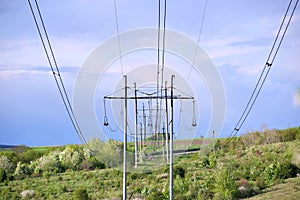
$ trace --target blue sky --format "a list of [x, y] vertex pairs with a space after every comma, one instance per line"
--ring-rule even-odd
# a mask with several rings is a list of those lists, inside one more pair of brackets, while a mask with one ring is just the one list
[[[0, 104], [0, 144], [23, 144], [31, 146], [44, 145], [56, 145], [74, 143], [81, 143], [74, 130], [62, 103], [36, 31], [27, 1], [9, 0], [11, 1], [0, 1], [0, 89], [1, 93]], [[206, 13], [201, 36], [200, 45], [206, 52], [218, 69], [222, 78], [226, 96], [226, 117], [221, 135], [225, 136], [231, 132], [242, 112], [253, 89], [266, 60], [288, 3], [288, 0], [245, 1], [230, 0], [226, 1], [208, 0]], [[72, 97], [77, 74], [85, 60], [96, 47], [117, 34], [114, 15], [114, 5], [112, 0], [93, 1], [83, 0], [44, 0], [39, 3], [63, 78], [68, 93]], [[259, 129], [266, 125], [270, 128], [284, 128], [300, 125], [300, 57], [300, 11], [298, 6], [289, 28], [263, 89], [254, 107], [246, 121], [240, 133]], [[184, 1], [168, 1], [168, 7], [166, 27], [179, 32], [196, 41], [198, 37], [205, 1], [194, 0]], [[157, 1], [141, 0], [116, 0], [117, 5], [120, 33], [138, 28], [157, 27]], [[210, 114], [200, 114], [203, 120], [202, 124], [209, 123]], [[170, 56], [165, 59], [166, 63], [170, 65], [176, 61]], [[130, 65], [131, 58], [125, 64]]]

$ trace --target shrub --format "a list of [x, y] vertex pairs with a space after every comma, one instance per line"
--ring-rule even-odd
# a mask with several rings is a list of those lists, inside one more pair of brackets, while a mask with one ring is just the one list
[[209, 157], [209, 164], [210, 168], [214, 168], [217, 164], [217, 158], [215, 154], [211, 154]]
[[23, 163], [28, 163], [28, 164], [32, 161], [34, 161], [41, 157], [42, 155], [42, 153], [38, 151], [34, 150], [30, 148], [26, 149], [28, 150], [19, 153], [18, 156], [19, 161], [21, 161]]
[[104, 163], [101, 162], [94, 157], [92, 157], [87, 160], [90, 162], [91, 162], [93, 169], [104, 169], [106, 167]]
[[[109, 140], [109, 142], [105, 143], [102, 141], [98, 139], [94, 139], [89, 142], [89, 146], [90, 150], [96, 159], [102, 163], [103, 163], [108, 167], [117, 167], [121, 165], [123, 161], [122, 147], [123, 146], [122, 143], [113, 140]], [[130, 162], [129, 155], [128, 156], [128, 162]]]
[[15, 192], [11, 192], [8, 187], [4, 187], [6, 188], [1, 188], [0, 193], [1, 200], [5, 200], [18, 199], [17, 194]]
[[0, 183], [3, 182], [7, 179], [7, 175], [4, 169], [0, 168]]
[[209, 166], [210, 162], [209, 164], [209, 157], [207, 156], [202, 157], [200, 160], [202, 160], [201, 163], [202, 167], [206, 167]]
[[73, 199], [76, 200], [87, 200], [89, 199], [88, 194], [86, 189], [82, 188], [77, 188], [73, 193]]
[[49, 183], [50, 182], [50, 178], [52, 174], [50, 173], [52, 172], [46, 171], [44, 172], [43, 173], [43, 177], [48, 180], [46, 181]]
[[287, 128], [289, 129], [281, 130], [279, 131], [280, 137], [281, 135], [281, 140], [284, 142], [295, 140], [297, 137], [298, 132], [299, 128]]
[[265, 189], [266, 187], [266, 182], [264, 178], [263, 177], [259, 177], [256, 179], [255, 186], [257, 187], [261, 190]]
[[238, 193], [238, 189], [236, 184], [233, 175], [230, 170], [225, 167], [224, 167], [214, 175], [214, 182], [213, 186], [214, 186], [213, 190], [215, 194], [214, 195], [214, 199], [232, 199], [236, 197]]
[[289, 153], [292, 155], [290, 155], [291, 159], [291, 163], [295, 165], [296, 166], [300, 167], [300, 150], [298, 149], [293, 149], [289, 150], [293, 152]]
[[46, 157], [45, 155], [41, 157], [33, 163], [31, 165], [35, 167], [34, 172], [37, 173], [41, 173], [45, 171], [53, 172], [57, 173], [65, 171], [64, 170], [62, 163], [59, 157], [59, 152], [55, 151], [51, 152]]
[[173, 174], [174, 172], [174, 177], [179, 176], [181, 178], [185, 178], [185, 169], [181, 166], [175, 166], [174, 169]]
[[21, 179], [25, 178], [26, 176], [30, 176], [32, 174], [32, 170], [30, 168], [26, 163], [18, 162], [14, 175], [18, 178]]
[[157, 199], [162, 200], [167, 199], [161, 191], [155, 191], [151, 193], [150, 194], [146, 199], [147, 200], [159, 200]]
[[6, 155], [2, 155], [1, 157], [0, 155], [0, 169], [2, 169], [7, 173], [5, 174], [10, 174], [14, 172], [15, 168], [14, 170], [14, 166], [13, 164]]

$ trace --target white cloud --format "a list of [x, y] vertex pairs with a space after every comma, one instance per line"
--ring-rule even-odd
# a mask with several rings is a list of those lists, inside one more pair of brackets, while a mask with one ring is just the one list
[[1, 48], [0, 51], [1, 65], [20, 65], [28, 63], [35, 65], [40, 65], [45, 63], [46, 62], [46, 58], [43, 53], [42, 45], [37, 41], [23, 40], [15, 39], [17, 40], [4, 40], [0, 41]]
[[43, 66], [34, 66], [16, 65], [9, 65], [11, 66], [0, 65], [0, 79], [5, 80], [7, 80], [15, 77], [15, 78], [20, 76], [29, 74], [30, 75], [51, 75], [50, 68], [51, 67]]
[[300, 90], [299, 90], [294, 94], [293, 99], [293, 105], [297, 107], [300, 107]]
[[[37, 39], [35, 40], [12, 40], [0, 41], [0, 51], [1, 65], [43, 65], [48, 64], [47, 59], [42, 46], [41, 42]], [[83, 62], [90, 51], [94, 49], [98, 45], [97, 41], [84, 41], [77, 39], [64, 39], [66, 38], [58, 39], [54, 38], [52, 41], [52, 46], [58, 65], [63, 66], [80, 66]]]
[[18, 69], [20, 70], [1, 70], [0, 73], [0, 79], [6, 80], [13, 76], [19, 75], [25, 73], [26, 71], [27, 70], [22, 70]]

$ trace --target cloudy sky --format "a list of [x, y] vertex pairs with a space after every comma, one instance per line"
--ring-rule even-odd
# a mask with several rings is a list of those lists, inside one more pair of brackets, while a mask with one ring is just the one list
[[[27, 1], [9, 0], [11, 1], [0, 1], [0, 89], [1, 93], [0, 104], [0, 144], [23, 144], [31, 146], [42, 145], [56, 145], [74, 143], [80, 143], [65, 110], [49, 68]], [[226, 96], [226, 117], [221, 135], [224, 137], [231, 132], [240, 116], [250, 96], [266, 60], [283, 16], [289, 2], [288, 0], [246, 1], [230, 0], [226, 1], [208, 0], [207, 7], [201, 34], [200, 45], [206, 52], [219, 71], [222, 78]], [[114, 0], [104, 0], [100, 1], [92, 0], [43, 0], [39, 3], [68, 94], [72, 97], [77, 75], [82, 65], [91, 52], [103, 42], [117, 34], [114, 11]], [[255, 104], [240, 133], [261, 129], [262, 125], [271, 128], [284, 128], [296, 126], [300, 126], [300, 28], [300, 8], [298, 7], [264, 86]], [[168, 1], [166, 27], [197, 41], [202, 20], [205, 1], [193, 0], [183, 1], [173, 0]], [[158, 9], [158, 1], [140, 0], [116, 0], [120, 33], [139, 28], [157, 27]], [[171, 66], [176, 58], [168, 60], [168, 56], [165, 63]], [[130, 59], [124, 59], [124, 65], [130, 65]], [[204, 113], [203, 123], [209, 123]]]

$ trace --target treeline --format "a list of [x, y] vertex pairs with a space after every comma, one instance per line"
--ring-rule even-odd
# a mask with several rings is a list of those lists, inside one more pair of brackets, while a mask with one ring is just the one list
[[[113, 158], [113, 154], [118, 155], [113, 146], [114, 142], [112, 141], [104, 143], [99, 140], [92, 140], [88, 146], [82, 145], [68, 145], [61, 147], [50, 148], [46, 151], [40, 151], [34, 148], [23, 146], [14, 147], [10, 150], [0, 151], [0, 182], [11, 181], [11, 180], [22, 179], [29, 177], [43, 176], [48, 177], [54, 173], [61, 173], [69, 171], [91, 170], [98, 169], [102, 169], [106, 167], [106, 164], [112, 164], [104, 162], [108, 157]], [[97, 154], [101, 151], [100, 155]]]
[[286, 142], [296, 140], [300, 140], [300, 126], [298, 127], [293, 127], [286, 129], [280, 130], [274, 129], [270, 129], [266, 127], [263, 127], [261, 131], [251, 131], [240, 136], [231, 139], [229, 143], [227, 139], [223, 140], [218, 140], [216, 146], [216, 148], [218, 148], [227, 150], [240, 148], [244, 149], [253, 146], [259, 145], [274, 144], [272, 143]]

